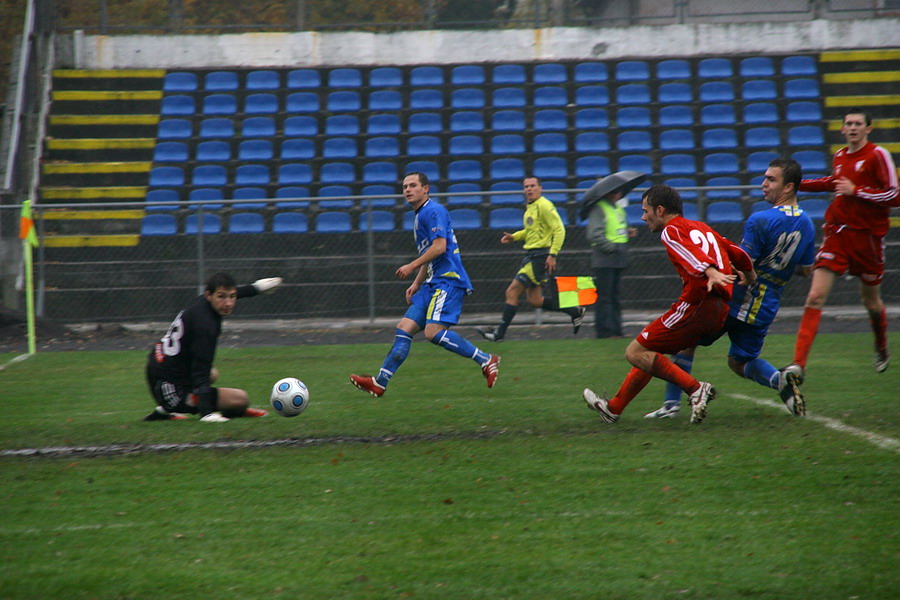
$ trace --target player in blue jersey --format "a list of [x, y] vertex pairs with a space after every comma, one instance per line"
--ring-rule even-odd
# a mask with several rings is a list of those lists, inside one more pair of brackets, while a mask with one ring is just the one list
[[[753, 259], [757, 279], [748, 285], [743, 282], [736, 284], [723, 330], [708, 339], [701, 340], [700, 345], [709, 345], [724, 334], [728, 334], [731, 344], [728, 354], [728, 366], [738, 375], [778, 391], [788, 410], [799, 417], [805, 414], [805, 402], [799, 388], [801, 375], [789, 367], [780, 371], [760, 356], [768, 328], [777, 314], [783, 289], [794, 273], [809, 277], [815, 257], [815, 229], [810, 217], [798, 207], [796, 195], [802, 177], [800, 164], [791, 159], [779, 158], [770, 162], [761, 185], [766, 199], [774, 207], [753, 213], [745, 223], [741, 245]], [[682, 390], [668, 383], [663, 406], [644, 416], [648, 418], [671, 418], [678, 414]], [[694, 347], [675, 354], [672, 361], [689, 373], [693, 363]]]
[[350, 383], [376, 397], [382, 396], [390, 380], [408, 355], [413, 337], [422, 329], [429, 341], [447, 350], [473, 360], [480, 365], [488, 387], [493, 387], [498, 376], [500, 357], [480, 350], [450, 328], [458, 322], [465, 296], [472, 292], [472, 285], [462, 263], [456, 238], [451, 225], [448, 212], [443, 206], [429, 198], [429, 181], [424, 173], [414, 172], [405, 176], [402, 186], [405, 199], [415, 211], [414, 231], [418, 257], [398, 268], [396, 274], [399, 279], [415, 278], [404, 294], [409, 307], [396, 327], [394, 342], [377, 376], [351, 374]]

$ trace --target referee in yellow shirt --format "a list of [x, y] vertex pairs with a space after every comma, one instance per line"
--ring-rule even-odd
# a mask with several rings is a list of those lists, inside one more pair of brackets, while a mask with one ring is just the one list
[[544, 297], [542, 288], [548, 277], [554, 274], [557, 264], [557, 256], [565, 240], [565, 226], [551, 201], [544, 197], [541, 183], [538, 177], [526, 177], [522, 183], [527, 205], [523, 218], [523, 228], [513, 233], [504, 232], [500, 240], [501, 244], [524, 241], [525, 256], [518, 271], [505, 292], [505, 304], [500, 323], [496, 328], [478, 330], [480, 334], [490, 341], [502, 341], [505, 337], [507, 329], [517, 313], [519, 302], [523, 292], [531, 306], [545, 310], [565, 312], [572, 318], [573, 333], [577, 333], [582, 323], [586, 309], [582, 307], [559, 308], [558, 299]]

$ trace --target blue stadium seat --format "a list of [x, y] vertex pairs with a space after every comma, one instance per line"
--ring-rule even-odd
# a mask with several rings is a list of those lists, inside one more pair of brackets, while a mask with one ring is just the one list
[[688, 219], [697, 220], [699, 217], [697, 205], [691, 202], [683, 202], [683, 216]]
[[653, 173], [652, 161], [649, 156], [642, 154], [632, 154], [630, 155], [621, 155], [618, 160], [618, 170], [624, 170], [637, 171], [649, 174]]
[[788, 130], [787, 139], [789, 146], [819, 146], [825, 143], [823, 131], [821, 127], [816, 125], [802, 125], [793, 127]]
[[158, 139], [166, 140], [169, 139], [183, 139], [190, 138], [193, 134], [193, 128], [189, 119], [173, 118], [168, 119], [160, 119], [157, 134]]
[[[596, 131], [597, 132], [587, 131], [576, 134], [574, 143], [576, 152], [584, 154], [607, 152], [611, 149], [608, 135], [604, 132]], [[553, 134], [544, 134], [548, 136]]]
[[360, 70], [355, 68], [336, 68], [328, 72], [328, 86], [332, 88], [354, 88], [362, 86], [362, 76]]
[[787, 77], [808, 76], [814, 76], [818, 74], [818, 69], [815, 57], [799, 55], [800, 56], [790, 56], [783, 59], [781, 65], [781, 74]]
[[543, 180], [548, 179], [565, 179], [568, 175], [567, 159], [559, 157], [549, 156], [536, 158], [533, 163], [532, 172], [535, 176]]
[[484, 92], [478, 88], [460, 88], [454, 89], [451, 93], [451, 98], [450, 107], [454, 109], [480, 109], [485, 107]]
[[767, 77], [771, 77], [775, 75], [774, 63], [772, 59], [768, 57], [749, 57], [741, 60], [739, 64], [739, 74], [743, 77], [748, 78]]
[[710, 203], [706, 209], [706, 222], [711, 224], [726, 223], [741, 223], [744, 219], [740, 202], [734, 201], [719, 201]]
[[482, 169], [480, 161], [465, 159], [451, 161], [447, 167], [447, 180], [456, 182], [467, 181], [480, 181], [482, 178]]
[[722, 58], [708, 58], [702, 59], [698, 62], [698, 76], [702, 79], [716, 79], [729, 78], [734, 75], [733, 68], [730, 59]]
[[484, 118], [481, 111], [457, 111], [450, 114], [450, 130], [452, 133], [473, 132], [482, 132], [485, 127]]
[[525, 147], [524, 136], [517, 134], [500, 134], [491, 137], [490, 142], [490, 153], [497, 155], [520, 154], [525, 153]]
[[225, 141], [205, 141], [200, 143], [196, 146], [195, 157], [196, 162], [225, 162], [231, 160], [232, 156], [231, 147], [230, 143]]
[[617, 136], [616, 148], [621, 152], [625, 152], [648, 151], [652, 149], [652, 141], [649, 131], [624, 131]]
[[555, 204], [562, 204], [568, 201], [569, 199], [567, 194], [557, 190], [567, 189], [568, 187], [564, 182], [555, 180], [546, 180], [542, 179], [542, 186], [545, 197]]
[[286, 99], [285, 107], [286, 113], [318, 113], [320, 109], [320, 102], [317, 94], [310, 92], [295, 92], [288, 95]]
[[798, 203], [801, 209], [809, 215], [813, 220], [820, 220], [824, 219], [825, 212], [830, 204], [829, 200], [818, 198], [810, 198], [806, 199], [801, 199]]
[[173, 142], [158, 142], [154, 149], [153, 162], [183, 162], [188, 160], [188, 151], [187, 144], [182, 142]]
[[750, 213], [752, 214], [758, 212], [762, 210], [766, 210], [772, 207], [772, 204], [764, 200], [760, 200], [753, 203], [750, 208]]
[[363, 202], [363, 206], [376, 208], [389, 207], [394, 207], [397, 203], [397, 193], [394, 185], [383, 184], [371, 184], [363, 186], [360, 195], [367, 196], [392, 196], [388, 198], [370, 198]]
[[430, 181], [436, 181], [440, 179], [440, 169], [437, 162], [425, 160], [424, 161], [416, 160], [407, 163], [403, 173], [420, 172], [426, 174]]
[[683, 150], [690, 150], [695, 148], [695, 144], [693, 136], [693, 132], [689, 129], [683, 129], [674, 128], [661, 131], [659, 139], [659, 148], [664, 151]]
[[694, 178], [688, 177], [675, 177], [666, 179], [663, 183], [676, 189], [679, 193], [683, 200], [695, 200], [698, 196], [698, 192], [695, 190], [687, 190], [683, 188], [697, 187], [697, 182]]
[[697, 171], [696, 163], [693, 155], [684, 153], [675, 153], [671, 154], [663, 155], [660, 161], [660, 173], [664, 175], [694, 175]]
[[360, 96], [356, 91], [334, 91], [329, 93], [326, 98], [326, 109], [331, 112], [358, 112], [362, 107]]
[[444, 77], [442, 69], [436, 66], [419, 66], [412, 69], [410, 73], [410, 85], [414, 87], [439, 86], [444, 85]]
[[704, 165], [704, 173], [712, 175], [714, 174], [731, 175], [739, 173], [740, 169], [737, 155], [733, 153], [712, 153], [705, 156], [703, 161]]
[[701, 147], [705, 149], [730, 149], [737, 148], [738, 144], [736, 131], [731, 128], [710, 128], [702, 130], [701, 141]]
[[666, 127], [674, 127], [689, 126], [694, 124], [694, 119], [692, 110], [690, 106], [682, 105], [669, 105], [660, 108], [658, 117], [659, 125]]
[[532, 82], [537, 85], [548, 85], [563, 84], [568, 81], [568, 77], [566, 68], [563, 64], [557, 63], [542, 63], [535, 66], [532, 73]]
[[395, 67], [378, 67], [372, 69], [369, 73], [369, 85], [372, 87], [399, 87], [403, 86], [403, 78], [401, 70]]
[[800, 164], [805, 177], [809, 177], [811, 173], [819, 173], [827, 171], [829, 168], [826, 161], [826, 156], [824, 152], [816, 150], [804, 150], [792, 153], [791, 157]]
[[234, 234], [262, 234], [265, 230], [265, 225], [263, 216], [259, 213], [239, 212], [231, 215], [228, 222], [228, 232]]
[[532, 130], [537, 131], [563, 131], [567, 129], [568, 123], [566, 115], [562, 110], [554, 109], [543, 109], [535, 112], [534, 115]]
[[574, 68], [573, 79], [576, 84], [583, 84], [604, 82], [608, 80], [608, 70], [606, 64], [602, 62], [582, 62], [576, 64]]
[[478, 155], [484, 153], [484, 146], [481, 136], [471, 135], [457, 135], [449, 138], [448, 147], [448, 152], [451, 156], [470, 155]]
[[[349, 209], [354, 207], [354, 201], [346, 197], [353, 195], [351, 188], [346, 185], [325, 185], [320, 188], [317, 193], [317, 197], [320, 199], [317, 205], [320, 209]], [[323, 200], [323, 198], [340, 198], [342, 199]]]
[[540, 133], [534, 136], [532, 144], [532, 151], [537, 154], [559, 154], [568, 152], [568, 147], [566, 135], [562, 133]]
[[498, 229], [508, 231], [515, 231], [522, 228], [523, 224], [523, 210], [518, 208], [508, 207], [493, 208], [489, 214], [489, 221], [488, 226], [492, 229]]
[[300, 116], [298, 117], [289, 117], [284, 120], [284, 135], [287, 137], [312, 137], [319, 134], [319, 121], [314, 117]]
[[665, 83], [659, 86], [658, 93], [658, 101], [665, 104], [688, 103], [694, 100], [692, 88], [688, 83]]
[[602, 129], [609, 126], [609, 118], [606, 110], [598, 108], [585, 108], [575, 111], [575, 130], [587, 130]]
[[296, 69], [289, 72], [286, 79], [286, 87], [289, 89], [319, 89], [321, 86], [321, 76], [318, 70], [312, 69]]
[[[737, 199], [741, 198], [743, 191], [734, 189], [732, 190], [711, 190], [706, 192], [707, 199]], [[733, 176], [722, 176], [718, 177], [712, 177], [707, 180], [705, 185], [709, 187], [722, 186], [727, 186], [740, 185], [738, 178]]]
[[363, 174], [362, 181], [365, 183], [396, 183], [399, 177], [395, 163], [386, 161], [367, 162], [363, 167]]
[[652, 123], [649, 109], [645, 107], [629, 106], [618, 110], [616, 114], [616, 123], [619, 128], [628, 128], [632, 127], [637, 128], [650, 127]]
[[[263, 200], [267, 198], [265, 189], [261, 187], [241, 187], [234, 189], [231, 198], [235, 200]], [[263, 202], [237, 202], [230, 205], [233, 210], [261, 210], [267, 207], [267, 203]]]
[[263, 164], [243, 164], [236, 167], [234, 183], [239, 186], [264, 186], [269, 184], [270, 180], [270, 174], [268, 166]]
[[467, 208], [457, 208], [449, 210], [451, 224], [454, 230], [472, 230], [481, 229], [481, 218], [477, 209]]
[[243, 141], [239, 144], [238, 153], [238, 160], [247, 161], [258, 161], [271, 160], [274, 156], [274, 149], [271, 141], [267, 139], [252, 139]]
[[451, 85], [458, 86], [479, 86], [485, 84], [485, 77], [484, 68], [480, 65], [461, 65], [451, 68], [450, 79]]
[[499, 158], [491, 161], [489, 165], [489, 177], [494, 180], [522, 180], [525, 176], [525, 170], [523, 160], [516, 158]]
[[204, 89], [207, 91], [235, 91], [239, 89], [239, 83], [237, 73], [229, 71], [214, 71], [206, 74], [204, 78]]
[[577, 107], [600, 106], [609, 104], [609, 92], [607, 87], [603, 85], [587, 85], [576, 88], [575, 93], [575, 103]]
[[454, 183], [448, 186], [447, 193], [464, 194], [466, 195], [448, 196], [446, 200], [447, 206], [465, 206], [480, 205], [483, 201], [482, 196], [475, 193], [481, 191], [481, 186], [475, 183], [467, 182], [461, 183]]
[[250, 91], [276, 90], [281, 88], [280, 77], [277, 71], [271, 70], [256, 70], [248, 72], [245, 84], [245, 88]]
[[444, 108], [444, 99], [443, 94], [440, 90], [434, 89], [418, 89], [412, 91], [410, 95], [409, 104], [410, 109], [417, 110], [434, 110]]
[[690, 65], [687, 60], [679, 59], [670, 59], [661, 61], [657, 65], [657, 79], [662, 80], [668, 80], [691, 79], [691, 70]]
[[170, 72], [165, 75], [163, 83], [163, 92], [192, 92], [198, 90], [198, 79], [196, 73], [186, 72]]
[[410, 135], [429, 134], [435, 134], [443, 132], [443, 126], [440, 114], [427, 112], [418, 112], [410, 115], [407, 126], [407, 131]]
[[700, 122], [704, 125], [736, 125], [734, 112], [734, 108], [732, 104], [709, 104], [702, 107], [700, 113]]
[[325, 136], [354, 136], [360, 134], [360, 127], [358, 118], [353, 115], [334, 115], [326, 118], [325, 125]]
[[744, 82], [741, 87], [741, 93], [743, 101], [761, 101], [774, 100], [778, 97], [775, 82], [770, 79], [758, 79], [756, 80], [749, 80]]
[[175, 215], [165, 213], [147, 215], [142, 218], [140, 235], [143, 236], [165, 236], [177, 234], [177, 223]]
[[522, 132], [525, 128], [525, 119], [523, 111], [515, 110], [499, 110], [493, 112], [491, 126], [494, 131], [509, 131]]
[[521, 108], [526, 106], [526, 99], [524, 90], [519, 87], [502, 87], [494, 90], [492, 94], [492, 107], [501, 109], [516, 108]]
[[356, 172], [354, 167], [351, 163], [345, 162], [331, 162], [322, 164], [320, 171], [319, 182], [324, 185], [339, 184], [348, 184], [353, 183], [356, 179]]
[[490, 185], [489, 191], [494, 192], [510, 192], [502, 194], [493, 194], [488, 197], [489, 204], [492, 206], [507, 206], [512, 205], [517, 206], [521, 206], [523, 201], [522, 190], [522, 183], [519, 181], [508, 180], [495, 182]]
[[749, 128], [745, 130], [745, 138], [744, 145], [748, 148], [775, 148], [779, 147], [781, 142], [779, 130], [775, 127], [762, 126]]
[[442, 153], [440, 139], [438, 136], [426, 135], [419, 135], [415, 136], [410, 136], [407, 141], [407, 154], [410, 156], [438, 156]]
[[822, 121], [822, 111], [820, 103], [815, 101], [795, 101], [788, 104], [786, 110], [786, 119], [789, 123], [806, 122], [814, 122], [818, 123]]
[[399, 146], [398, 139], [393, 136], [375, 136], [367, 139], [365, 143], [364, 152], [364, 156], [374, 158], [386, 158], [399, 156]]
[[307, 184], [313, 182], [311, 167], [305, 163], [285, 163], [280, 166], [278, 170], [278, 176], [277, 183], [281, 186], [293, 186]]
[[367, 135], [396, 135], [401, 133], [401, 125], [399, 117], [395, 114], [377, 114], [368, 116], [366, 130]]
[[403, 231], [413, 231], [415, 215], [414, 211], [407, 211], [403, 213], [401, 221], [401, 227]]
[[817, 80], [813, 78], [796, 78], [785, 80], [784, 87], [783, 97], [789, 100], [804, 99], [816, 100], [820, 98], [819, 86]]
[[519, 64], [503, 64], [492, 67], [491, 82], [496, 85], [520, 85], [526, 83], [526, 76], [524, 66]]
[[233, 138], [235, 135], [234, 124], [231, 119], [223, 118], [210, 118], [200, 121], [199, 138]]
[[237, 113], [237, 103], [236, 98], [233, 94], [218, 93], [208, 95], [204, 97], [202, 107], [202, 113], [205, 115], [229, 115]]
[[779, 115], [777, 107], [774, 103], [764, 102], [745, 104], [743, 111], [743, 117], [744, 123], [748, 125], [770, 123], [777, 123], [779, 120]]
[[325, 139], [322, 146], [322, 157], [326, 159], [334, 159], [355, 158], [358, 154], [358, 149], [356, 139], [349, 137], [331, 137]]
[[293, 212], [280, 212], [273, 215], [272, 226], [272, 232], [278, 234], [295, 234], [308, 232], [308, 221], [305, 214]]
[[302, 186], [284, 186], [275, 190], [275, 198], [279, 200], [275, 203], [275, 207], [280, 209], [299, 208], [305, 208], [309, 206], [310, 202], [298, 199], [310, 197], [309, 188]]
[[650, 78], [649, 71], [649, 66], [647, 62], [635, 60], [625, 60], [617, 63], [615, 67], [615, 78], [620, 81], [645, 81]]
[[276, 135], [276, 131], [274, 119], [270, 117], [251, 117], [244, 120], [242, 124], [242, 133], [243, 137], [264, 137], [268, 138]]
[[349, 213], [341, 211], [328, 211], [320, 213], [316, 218], [315, 225], [315, 231], [318, 233], [349, 233], [352, 229], [351, 218]]
[[180, 202], [180, 195], [177, 189], [161, 188], [159, 189], [150, 189], [145, 196], [145, 210], [169, 211], [176, 210], [180, 207], [176, 204], [161, 204], [171, 202]]
[[316, 150], [314, 140], [307, 138], [285, 139], [281, 145], [279, 157], [282, 160], [310, 160], [316, 157]]
[[625, 207], [626, 221], [627, 225], [631, 227], [639, 227], [645, 225], [642, 219], [643, 212], [641, 203], [630, 203]]
[[226, 170], [223, 166], [215, 165], [201, 165], [194, 167], [192, 173], [191, 185], [196, 186], [206, 187], [213, 186], [223, 186], [228, 183]]
[[537, 108], [558, 107], [565, 107], [568, 103], [568, 95], [566, 89], [561, 86], [544, 86], [544, 87], [535, 88], [532, 101], [533, 106]]
[[191, 214], [187, 216], [185, 223], [185, 234], [192, 235], [197, 235], [202, 223], [202, 233], [205, 235], [213, 235], [221, 233], [221, 219], [219, 215], [210, 213], [202, 213], [202, 222], [199, 214]]
[[763, 173], [768, 167], [771, 161], [779, 157], [779, 153], [772, 151], [757, 151], [749, 154], [747, 158], [747, 166], [746, 170], [752, 174]]
[[606, 156], [598, 155], [587, 155], [576, 158], [575, 163], [575, 176], [578, 178], [597, 178], [605, 176], [611, 173], [609, 161]]
[[164, 116], [189, 116], [194, 114], [196, 109], [194, 99], [190, 96], [180, 94], [176, 95], [165, 96], [162, 101], [160, 114]]
[[184, 185], [184, 170], [180, 167], [153, 167], [150, 171], [150, 187], [179, 187]]
[[757, 197], [761, 197], [764, 195], [761, 186], [764, 180], [764, 175], [757, 175], [759, 176], [752, 177], [749, 184], [755, 186], [750, 192], [750, 196]]
[[735, 100], [735, 95], [733, 87], [731, 83], [722, 81], [714, 81], [701, 84], [699, 91], [699, 100], [706, 103], [717, 102], [731, 102]]
[[361, 231], [369, 231], [370, 227], [369, 223], [371, 222], [371, 230], [374, 232], [380, 232], [393, 231], [395, 228], [394, 214], [390, 211], [382, 210], [373, 210], [364, 212], [359, 215], [359, 227]]
[[396, 111], [403, 108], [403, 101], [400, 93], [393, 90], [377, 90], [368, 95], [368, 109], [372, 111]]
[[620, 105], [625, 104], [629, 105], [634, 104], [645, 104], [650, 103], [651, 99], [649, 88], [646, 84], [627, 84], [618, 87], [616, 91], [616, 97], [617, 101]]

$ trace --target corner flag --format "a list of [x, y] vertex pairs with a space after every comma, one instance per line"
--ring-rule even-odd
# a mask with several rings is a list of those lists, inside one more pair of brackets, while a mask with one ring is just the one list
[[592, 278], [584, 276], [568, 276], [564, 277], [556, 277], [556, 281], [558, 293], [559, 308], [565, 308], [577, 306], [585, 306], [593, 304], [597, 301], [598, 295]]
[[32, 217], [31, 204], [31, 200], [25, 200], [22, 205], [20, 216], [20, 229], [19, 236], [21, 240], [25, 240], [33, 247], [37, 247], [39, 243], [34, 226], [34, 222]]

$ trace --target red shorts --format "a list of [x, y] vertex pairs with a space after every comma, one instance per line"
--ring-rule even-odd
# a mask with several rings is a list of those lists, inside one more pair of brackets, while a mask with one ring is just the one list
[[676, 302], [668, 311], [645, 327], [634, 339], [646, 349], [660, 353], [673, 354], [683, 349], [696, 346], [702, 337], [719, 331], [724, 324], [728, 311], [728, 306], [724, 300], [717, 296], [708, 295], [699, 306], [693, 307], [693, 311], [679, 319], [679, 313], [683, 306], [682, 302]]
[[815, 268], [823, 267], [839, 275], [846, 273], [859, 277], [863, 284], [873, 286], [882, 283], [884, 272], [884, 246], [883, 237], [874, 235], [869, 232], [826, 223], [823, 228], [825, 235], [823, 243], [816, 257]]

